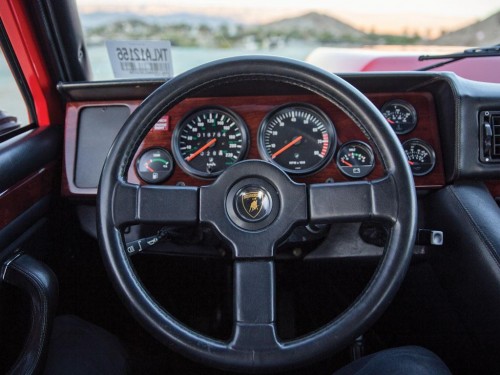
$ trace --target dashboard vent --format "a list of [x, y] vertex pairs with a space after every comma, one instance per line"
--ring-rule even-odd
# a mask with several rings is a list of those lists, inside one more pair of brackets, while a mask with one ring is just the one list
[[492, 152], [492, 157], [496, 159], [500, 158], [500, 114], [496, 114], [491, 116], [491, 126], [493, 127]]
[[485, 111], [480, 113], [480, 134], [481, 146], [480, 159], [484, 162], [500, 162], [500, 111]]

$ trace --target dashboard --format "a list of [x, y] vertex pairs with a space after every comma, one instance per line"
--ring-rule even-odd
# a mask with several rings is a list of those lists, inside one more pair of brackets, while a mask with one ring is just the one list
[[[360, 128], [341, 110], [321, 97], [311, 94], [243, 95], [196, 97], [186, 99], [164, 114], [151, 129], [139, 146], [132, 164], [128, 170], [128, 181], [132, 183], [199, 186], [209, 184], [226, 168], [238, 161], [246, 159], [263, 159], [276, 164], [298, 182], [315, 183], [379, 178], [383, 176], [384, 170], [377, 150]], [[95, 195], [101, 166], [114, 137], [128, 116], [140, 104], [140, 100], [98, 101], [93, 102], [85, 101], [70, 102], [67, 106], [65, 152], [65, 172], [63, 188], [64, 195]], [[414, 93], [400, 92], [366, 93], [367, 97], [374, 103], [394, 129], [403, 145], [418, 188], [438, 188], [445, 184], [443, 161], [435, 100], [432, 92]]]
[[[217, 134], [200, 134], [200, 140], [190, 144], [191, 150], [181, 150], [181, 135], [198, 137], [198, 134], [181, 134], [195, 114], [215, 115], [217, 110], [233, 115], [246, 133], [246, 139], [241, 139], [243, 151], [239, 152], [236, 159], [263, 159], [279, 163], [296, 182], [315, 183], [379, 178], [385, 173], [377, 149], [350, 117], [337, 107], [319, 96], [303, 90], [263, 82], [256, 85], [241, 85], [205, 90], [176, 104], [168, 113], [158, 114], [159, 120], [145, 136], [138, 148], [127, 174], [128, 182], [142, 185], [149, 184], [200, 186], [209, 184], [217, 178], [218, 168], [227, 168], [232, 161], [227, 160], [206, 170], [215, 149], [227, 156], [229, 146], [218, 140], [194, 157], [190, 156], [215, 138], [219, 138]], [[498, 85], [465, 80], [450, 73], [412, 72], [344, 74], [340, 76], [368, 97], [392, 125], [401, 143], [405, 146], [417, 189], [425, 192], [462, 180], [484, 181], [494, 197], [500, 197], [500, 153], [492, 155], [492, 150], [500, 149], [500, 140], [488, 136], [488, 124], [496, 124], [500, 116]], [[64, 142], [64, 164], [62, 174], [62, 194], [67, 197], [93, 199], [96, 195], [101, 169], [114, 138], [128, 117], [149, 94], [162, 84], [163, 80], [62, 83], [57, 88], [67, 100]], [[292, 114], [297, 106], [305, 112], [312, 109], [318, 120], [331, 129], [326, 131], [326, 147], [321, 128], [314, 130], [311, 124], [304, 134], [297, 132], [291, 116], [283, 121], [286, 132], [272, 122], [282, 115]], [[151, 155], [145, 155], [146, 151], [162, 149], [168, 154], [168, 173], [160, 178], [141, 174], [141, 165], [147, 164], [154, 172], [158, 165], [150, 165]], [[193, 171], [185, 159], [192, 157], [198, 164]], [[297, 123], [304, 127], [304, 115], [299, 115]], [[261, 135], [270, 130], [272, 137], [267, 140]], [[292, 144], [273, 159], [273, 154]], [[495, 134], [500, 127], [494, 125]], [[362, 173], [354, 173], [355, 167]], [[321, 137], [313, 135], [319, 131]], [[301, 135], [303, 140], [295, 141]], [[307, 134], [313, 138], [305, 139]], [[310, 147], [315, 140], [316, 146]]]

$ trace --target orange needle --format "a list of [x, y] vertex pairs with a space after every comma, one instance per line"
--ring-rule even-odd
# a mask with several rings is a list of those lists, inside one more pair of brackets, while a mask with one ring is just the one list
[[301, 136], [299, 136], [293, 140], [274, 153], [271, 157], [274, 159], [282, 153], [294, 145], [301, 141], [303, 137]]
[[196, 157], [205, 150], [215, 144], [217, 140], [216, 138], [211, 139], [211, 140], [198, 150], [187, 157], [184, 159], [188, 162], [195, 158]]
[[353, 165], [345, 160], [343, 159], [341, 159], [341, 162], [349, 167], [353, 167]]

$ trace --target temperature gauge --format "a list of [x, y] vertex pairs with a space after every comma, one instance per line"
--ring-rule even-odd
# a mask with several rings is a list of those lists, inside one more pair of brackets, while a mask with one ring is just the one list
[[412, 131], [416, 127], [417, 123], [417, 114], [415, 108], [409, 103], [402, 100], [392, 100], [392, 101], [385, 103], [382, 108], [381, 111], [383, 115], [396, 133], [399, 134], [406, 134]]
[[375, 161], [373, 152], [370, 146], [363, 142], [359, 141], [352, 141], [342, 145], [337, 155], [337, 165], [341, 172], [345, 175], [352, 178], [362, 178], [366, 176], [374, 169]]
[[419, 139], [411, 139], [403, 143], [403, 148], [406, 154], [412, 172], [414, 176], [422, 176], [426, 175], [432, 171], [436, 163], [436, 159], [434, 149], [430, 145], [423, 141]]
[[152, 148], [144, 152], [137, 161], [136, 168], [137, 173], [141, 179], [148, 183], [152, 183], [155, 184], [163, 182], [173, 173], [173, 158], [167, 150], [160, 148]]

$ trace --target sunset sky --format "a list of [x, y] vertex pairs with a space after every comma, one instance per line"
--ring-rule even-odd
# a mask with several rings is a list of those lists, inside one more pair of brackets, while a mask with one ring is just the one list
[[381, 33], [400, 33], [404, 31], [411, 33], [418, 32], [425, 35], [431, 32], [434, 36], [444, 30], [454, 30], [476, 21], [487, 17], [500, 10], [500, 0], [476, 0], [472, 1], [456, 0], [421, 0], [415, 1], [393, 0], [378, 1], [368, 0], [353, 0], [338, 2], [320, 0], [189, 0], [189, 6], [187, 1], [171, 0], [106, 0], [76, 0], [81, 12], [106, 11], [129, 11], [153, 14], [184, 12], [202, 13], [217, 16], [225, 16], [244, 23], [264, 23], [287, 17], [299, 15], [311, 11], [318, 11], [338, 18], [364, 31], [375, 31]]

